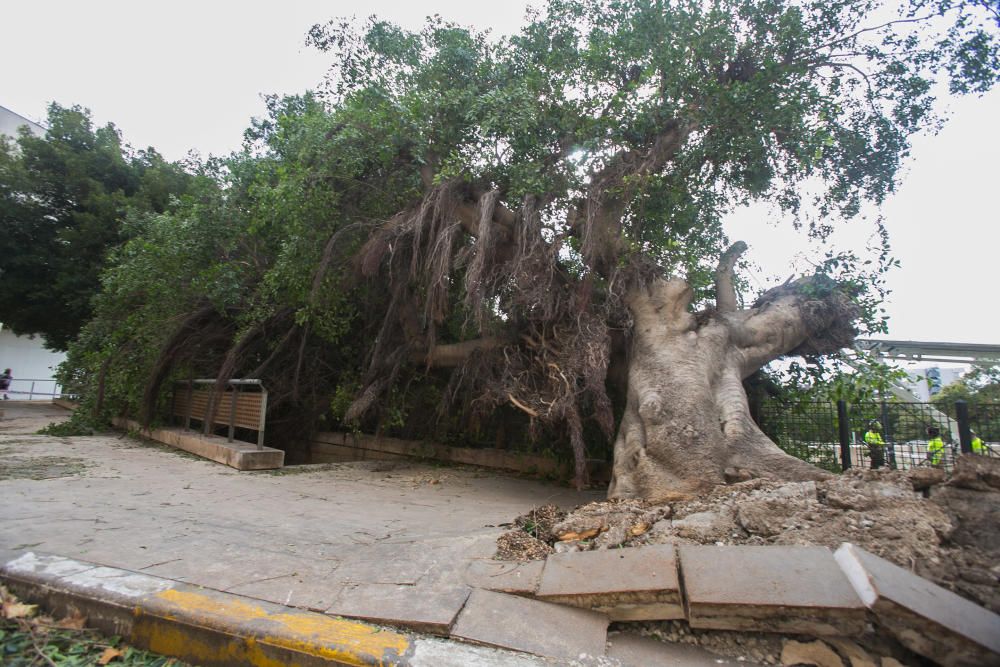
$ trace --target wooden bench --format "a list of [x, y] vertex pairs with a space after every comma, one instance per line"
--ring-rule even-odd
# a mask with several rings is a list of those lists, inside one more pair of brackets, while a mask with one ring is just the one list
[[213, 416], [209, 419], [206, 414], [210, 398], [216, 381], [207, 378], [175, 383], [171, 408], [172, 416], [183, 419], [184, 429], [190, 429], [191, 420], [201, 421], [204, 426], [206, 433], [211, 431], [216, 425], [228, 426], [228, 442], [234, 441], [236, 427], [257, 431], [257, 448], [263, 448], [267, 402], [267, 392], [259, 380], [235, 379], [227, 381], [225, 391], [218, 395]]

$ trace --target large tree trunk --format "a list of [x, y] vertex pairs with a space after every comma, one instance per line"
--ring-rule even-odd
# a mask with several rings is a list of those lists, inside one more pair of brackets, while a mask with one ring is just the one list
[[627, 406], [616, 438], [614, 469], [609, 498], [637, 497], [659, 502], [689, 496], [747, 475], [793, 480], [820, 479], [828, 473], [783, 452], [761, 432], [751, 418], [742, 380], [771, 360], [786, 354], [813, 354], [832, 351], [850, 342], [857, 310], [850, 300], [830, 284], [814, 276], [769, 291], [750, 309], [736, 310], [729, 275], [734, 256], [723, 259], [717, 284], [719, 308], [697, 317], [687, 311], [693, 293], [682, 280], [659, 281], [648, 287], [633, 290], [628, 299], [634, 322], [628, 381]]

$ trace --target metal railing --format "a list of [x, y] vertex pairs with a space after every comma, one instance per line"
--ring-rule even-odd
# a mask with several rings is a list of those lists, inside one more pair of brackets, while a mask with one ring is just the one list
[[[52, 378], [13, 378], [8, 388], [0, 390], [0, 393], [14, 400], [34, 400], [37, 396], [41, 400], [58, 397], [62, 395], [58, 381]], [[51, 391], [43, 391], [47, 388], [51, 388]]]
[[[262, 449], [264, 441], [268, 393], [260, 379], [231, 379], [226, 381], [224, 393], [217, 394], [213, 415], [206, 414], [217, 381], [213, 379], [195, 379], [175, 382], [171, 411], [172, 416], [183, 419], [184, 430], [190, 430], [192, 420], [201, 422], [203, 432], [208, 436], [217, 424], [227, 426], [227, 442], [233, 442], [238, 427], [256, 432], [256, 442], [258, 449]], [[248, 389], [255, 389], [256, 400], [247, 399], [252, 405], [244, 405], [241, 399]], [[204, 389], [195, 389], [195, 385], [201, 385]]]
[[[802, 401], [765, 403], [758, 416], [760, 428], [786, 452], [831, 471], [845, 470], [853, 466], [907, 469], [922, 466], [932, 466], [951, 470], [959, 453], [973, 453], [1000, 458], [1000, 404], [967, 403], [962, 400], [952, 404], [912, 403], [890, 401], [849, 404], [843, 402]], [[876, 429], [882, 441], [881, 445], [865, 443], [865, 433]], [[932, 448], [932, 434], [936, 429], [941, 445]]]

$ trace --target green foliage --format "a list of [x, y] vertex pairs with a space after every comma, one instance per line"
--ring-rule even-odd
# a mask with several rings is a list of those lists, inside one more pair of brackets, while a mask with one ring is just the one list
[[[454, 205], [473, 206], [488, 191], [510, 212], [537, 207], [549, 265], [532, 265], [538, 285], [545, 274], [566, 278], [559, 288], [602, 318], [620, 287], [609, 267], [646, 267], [647, 274], [686, 274], [700, 301], [711, 297], [714, 264], [727, 242], [720, 220], [732, 207], [756, 200], [774, 201], [787, 218], [824, 240], [838, 221], [859, 216], [863, 202], [881, 203], [894, 188], [913, 133], [939, 127], [933, 101], [943, 84], [960, 93], [986, 90], [997, 81], [997, 18], [986, 3], [915, 0], [896, 9], [861, 0], [791, 2], [787, 0], [552, 0], [515, 36], [498, 38], [433, 17], [416, 33], [377, 19], [314, 26], [308, 40], [334, 57], [323, 93], [268, 99], [268, 114], [248, 128], [244, 151], [191, 168], [184, 178], [149, 157], [141, 170], [122, 150], [113, 129], [91, 131], [85, 119], [67, 112], [49, 141], [21, 139], [24, 159], [6, 151], [3, 165], [17, 191], [39, 192], [38, 196], [5, 198], [6, 215], [45, 223], [16, 211], [49, 205], [48, 191], [65, 187], [43, 156], [103, 156], [103, 172], [88, 166], [86, 194], [62, 197], [68, 217], [47, 237], [32, 227], [19, 237], [20, 248], [39, 237], [39, 253], [59, 257], [58, 239], [90, 243], [94, 276], [111, 248], [91, 318], [72, 347], [60, 380], [82, 396], [90, 415], [140, 414], [171, 379], [259, 373], [271, 391], [273, 415], [284, 425], [312, 424], [320, 413], [342, 420], [354, 390], [379, 398], [383, 425], [435, 427], [429, 403], [452, 390], [447, 373], [380, 362], [473, 336], [465, 269], [493, 243], [466, 231], [425, 237], [399, 213], [450, 205], [427, 194], [450, 188]], [[830, 251], [813, 285], [846, 288], [863, 308], [868, 331], [884, 331], [882, 275], [895, 263], [879, 223], [877, 257]], [[502, 274], [484, 290], [485, 329], [518, 337], [526, 323], [555, 330], [542, 305], [515, 295], [532, 287], [530, 278]], [[892, 371], [867, 364], [832, 381], [828, 371], [792, 366], [792, 385], [832, 397], [869, 397], [892, 378]], [[433, 286], [446, 295], [439, 313], [424, 307]], [[579, 375], [558, 383], [574, 396], [586, 394]], [[93, 286], [76, 291], [89, 309]], [[387, 271], [357, 271], [367, 260]], [[472, 423], [449, 414], [450, 425]], [[509, 241], [523, 230], [506, 229]]]
[[1000, 367], [975, 365], [957, 381], [942, 388], [940, 392], [931, 398], [932, 402], [946, 407], [951, 410], [955, 401], [964, 400], [970, 403], [1000, 403]]
[[55, 664], [61, 667], [88, 667], [98, 664], [103, 654], [110, 648], [120, 651], [120, 655], [116, 654], [111, 664], [122, 667], [185, 667], [186, 663], [154, 653], [125, 646], [119, 637], [106, 638], [92, 630], [61, 629], [54, 626], [31, 630], [27, 624], [9, 620], [0, 620], [0, 663], [9, 667], [38, 667]]
[[64, 350], [92, 314], [91, 299], [98, 290], [100, 272], [104, 268], [106, 254], [123, 240], [122, 221], [129, 210], [162, 214], [188, 186], [191, 178], [180, 166], [168, 163], [152, 149], [136, 152], [123, 145], [117, 130], [111, 125], [94, 129], [88, 111], [77, 107], [65, 108], [53, 103], [49, 109], [47, 134], [40, 138], [25, 132], [14, 143], [0, 137], [0, 226], [5, 231], [0, 237], [0, 319], [17, 334], [42, 334], [49, 346]]
[[826, 359], [821, 363], [804, 364], [792, 361], [785, 368], [774, 371], [782, 390], [782, 398], [789, 402], [812, 401], [836, 401], [843, 400], [849, 403], [861, 403], [880, 399], [888, 395], [892, 386], [906, 380], [907, 372], [891, 364], [883, 362], [866, 353], [854, 352], [849, 355], [836, 355]]

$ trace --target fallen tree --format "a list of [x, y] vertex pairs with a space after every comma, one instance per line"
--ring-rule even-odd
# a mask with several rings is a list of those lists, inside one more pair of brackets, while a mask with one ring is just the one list
[[[914, 2], [888, 17], [867, 2], [614, 2], [553, 0], [514, 37], [498, 39], [432, 18], [419, 34], [373, 19], [359, 28], [345, 21], [312, 28], [310, 43], [335, 55], [322, 106], [311, 96], [272, 101], [272, 113], [247, 135], [259, 151], [232, 158], [218, 194], [186, 209], [206, 271], [184, 282], [186, 298], [167, 285], [162, 298], [177, 301], [150, 320], [163, 332], [190, 326], [207, 302], [220, 316], [206, 319], [219, 333], [232, 323], [228, 351], [191, 349], [176, 336], [146, 331], [162, 345], [147, 361], [144, 411], [152, 416], [165, 381], [198, 365], [219, 377], [262, 373], [289, 422], [309, 425], [326, 412], [332, 393], [338, 420], [368, 427], [428, 416], [413, 387], [434, 388], [442, 406], [438, 416], [467, 428], [506, 409], [571, 447], [578, 485], [587, 484], [588, 443], [601, 436], [616, 443], [612, 495], [667, 499], [746, 477], [817, 478], [824, 473], [782, 453], [751, 421], [741, 382], [770, 360], [789, 355], [822, 355], [849, 344], [858, 326], [877, 331], [880, 276], [892, 262], [882, 227], [869, 265], [854, 252], [832, 253], [814, 274], [773, 288], [743, 309], [734, 272], [743, 244], [728, 245], [721, 217], [740, 204], [764, 199], [816, 239], [826, 239], [835, 221], [858, 217], [864, 203], [878, 204], [892, 191], [912, 133], [937, 126], [932, 87], [946, 80], [954, 92], [984, 92], [997, 78], [997, 15], [987, 3]], [[118, 288], [100, 318], [113, 330], [114, 299], [139, 290]], [[236, 287], [203, 296], [207, 275]], [[110, 348], [94, 323], [88, 344]], [[132, 245], [135, 267], [150, 250]], [[179, 226], [153, 225], [159, 234], [175, 234]], [[108, 279], [128, 274], [127, 260]], [[173, 271], [191, 266], [171, 258]]]

